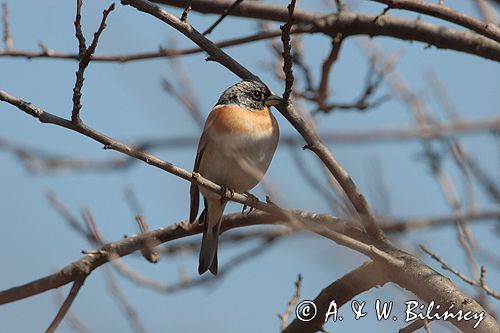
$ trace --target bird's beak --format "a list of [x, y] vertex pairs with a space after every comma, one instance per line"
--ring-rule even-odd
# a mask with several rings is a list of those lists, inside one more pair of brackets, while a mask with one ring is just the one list
[[273, 106], [281, 103], [286, 102], [286, 100], [276, 95], [270, 95], [267, 99], [266, 97], [265, 104], [267, 106]]

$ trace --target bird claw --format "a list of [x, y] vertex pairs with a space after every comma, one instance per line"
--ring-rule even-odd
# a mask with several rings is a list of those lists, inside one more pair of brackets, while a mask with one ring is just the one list
[[[258, 198], [249, 192], [244, 192], [244, 193], [251, 201], [250, 205], [247, 206], [246, 204], [243, 205], [242, 212], [243, 215], [249, 215], [255, 208], [256, 203], [258, 203]], [[245, 212], [247, 208], [249, 208], [248, 212]]]
[[225, 185], [222, 185], [221, 188], [221, 203], [223, 204], [229, 200], [227, 199], [231, 199], [234, 197], [235, 191]]

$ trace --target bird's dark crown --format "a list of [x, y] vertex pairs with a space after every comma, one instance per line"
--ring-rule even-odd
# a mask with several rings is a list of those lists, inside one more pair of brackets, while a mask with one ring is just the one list
[[271, 96], [271, 92], [268, 87], [259, 81], [251, 80], [242, 80], [227, 89], [223, 92], [216, 105], [224, 105], [233, 104], [252, 109], [261, 110], [265, 108], [266, 99]]

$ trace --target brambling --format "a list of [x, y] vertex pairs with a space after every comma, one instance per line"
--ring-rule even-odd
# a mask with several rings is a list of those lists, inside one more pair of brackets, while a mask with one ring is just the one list
[[[275, 95], [261, 82], [250, 80], [244, 80], [226, 89], [208, 116], [199, 143], [193, 171], [223, 187], [223, 193], [226, 188], [239, 193], [244, 193], [255, 187], [263, 177], [269, 166], [276, 149], [279, 139], [279, 127], [277, 122], [268, 107], [286, 101], [280, 97]], [[191, 203], [190, 210], [190, 223], [194, 222], [198, 214], [199, 206], [199, 191], [203, 194], [204, 208], [198, 220], [203, 226], [203, 233], [199, 261], [198, 273], [202, 274], [208, 270], [216, 276], [218, 269], [217, 250], [223, 212], [227, 202], [225, 198], [211, 191], [192, 183], [190, 190]]]

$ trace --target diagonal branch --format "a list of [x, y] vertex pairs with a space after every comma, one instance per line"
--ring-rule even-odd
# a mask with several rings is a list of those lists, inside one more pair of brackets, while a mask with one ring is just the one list
[[51, 333], [55, 332], [57, 328], [65, 316], [76, 297], [85, 280], [86, 276], [82, 276], [76, 279], [75, 279], [72, 287], [67, 297], [61, 306], [56, 316], [50, 325], [44, 333]]
[[[103, 149], [112, 149], [145, 162], [179, 177], [207, 188], [215, 192], [220, 194], [222, 190], [220, 186], [204, 178], [200, 175], [187, 171], [172, 164], [161, 160], [155, 156], [115, 140], [93, 129], [82, 123], [77, 125], [70, 121], [50, 113], [46, 112], [30, 103], [13, 96], [3, 91], [0, 91], [0, 100], [15, 106], [21, 110], [40, 120], [43, 123], [53, 124], [59, 126], [72, 130], [90, 138], [104, 145]], [[278, 214], [283, 211], [276, 206], [253, 200], [242, 194], [235, 193], [231, 196], [231, 200], [266, 211], [273, 212]]]
[[373, 262], [368, 262], [350, 272], [323, 289], [317, 297], [312, 301], [316, 305], [317, 311], [316, 316], [310, 321], [301, 321], [296, 319], [285, 328], [282, 333], [295, 333], [316, 332], [320, 330], [324, 323], [326, 314], [332, 301], [335, 300], [338, 309], [354, 297], [372, 288], [382, 286], [391, 280], [382, 267]]
[[486, 294], [498, 299], [500, 299], [500, 293], [496, 292], [489, 287], [485, 283], [485, 275], [486, 271], [483, 265], [481, 269], [481, 277], [479, 281], [474, 280], [466, 276], [462, 273], [456, 269], [452, 267], [442, 258], [433, 252], [423, 245], [419, 245], [421, 249], [435, 260], [440, 263], [442, 268], [452, 273], [458, 277], [465, 282], [473, 286], [480, 288], [484, 290]]
[[194, 0], [188, 0], [186, 3], [185, 8], [181, 16], [181, 21], [185, 22], [186, 21], [187, 21], [188, 16], [189, 12], [192, 8], [192, 1]]
[[208, 28], [203, 32], [203, 35], [207, 35], [211, 33], [222, 21], [230, 12], [240, 5], [241, 2], [243, 2], [243, 0], [235, 0], [233, 4], [225, 10], [224, 11], [222, 15]]

